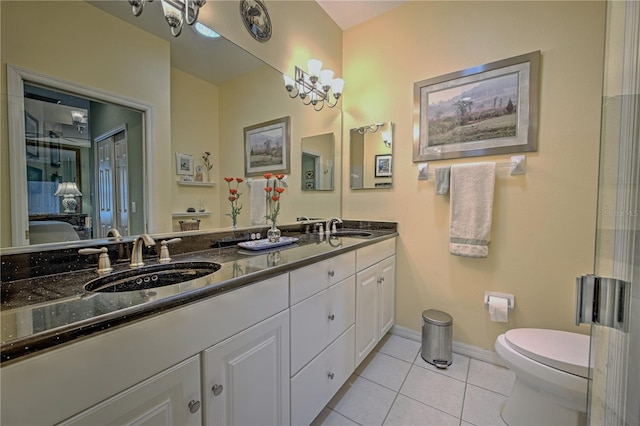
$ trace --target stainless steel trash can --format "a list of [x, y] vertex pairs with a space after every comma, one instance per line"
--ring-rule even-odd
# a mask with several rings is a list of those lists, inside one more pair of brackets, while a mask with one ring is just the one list
[[452, 364], [452, 327], [453, 319], [448, 313], [433, 309], [429, 309], [422, 312], [422, 343], [421, 356], [427, 362], [439, 368], [446, 368]]

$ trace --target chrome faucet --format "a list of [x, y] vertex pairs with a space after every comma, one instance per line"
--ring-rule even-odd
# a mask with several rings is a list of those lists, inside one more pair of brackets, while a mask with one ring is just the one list
[[157, 243], [147, 234], [142, 234], [134, 240], [131, 256], [131, 260], [130, 265], [133, 268], [140, 267], [144, 265], [143, 259], [142, 246], [143, 244], [149, 247], [153, 246]]
[[312, 224], [311, 220], [306, 216], [301, 216], [296, 218], [298, 222], [301, 222], [306, 225], [305, 228], [305, 233], [309, 233], [311, 224]]
[[342, 224], [343, 222], [340, 218], [334, 217], [327, 220], [326, 224], [325, 231], [326, 234], [335, 233], [337, 232], [336, 226], [336, 222]]
[[112, 237], [116, 239], [114, 240], [121, 241], [122, 239], [122, 237], [118, 229], [114, 228], [110, 228], [107, 232], [106, 236], [107, 238]]

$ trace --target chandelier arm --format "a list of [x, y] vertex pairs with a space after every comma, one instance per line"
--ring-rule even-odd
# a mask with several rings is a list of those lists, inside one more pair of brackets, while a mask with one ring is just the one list
[[[316, 103], [316, 105], [314, 105], [314, 110], [317, 111], [321, 111], [323, 109], [325, 102], [324, 100], [321, 101]], [[320, 108], [318, 108], [318, 105], [320, 105]]]
[[338, 103], [338, 99], [335, 99], [335, 102], [333, 102], [333, 105], [327, 96], [327, 100], [326, 101], [329, 108], [334, 108], [337, 104]]
[[[194, 25], [197, 20], [199, 13], [199, 7], [198, 3], [194, 0], [185, 0], [184, 15], [184, 21], [189, 25]], [[194, 12], [193, 13], [193, 19], [190, 19], [190, 15], [189, 11], [191, 7], [192, 8]]]
[[133, 14], [137, 17], [140, 16], [143, 10], [144, 4], [144, 0], [129, 0], [129, 4], [132, 6], [132, 10]]

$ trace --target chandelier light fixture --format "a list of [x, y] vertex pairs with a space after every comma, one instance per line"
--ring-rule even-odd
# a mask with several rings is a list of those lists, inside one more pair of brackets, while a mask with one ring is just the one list
[[[185, 21], [189, 26], [194, 25], [197, 21], [200, 8], [205, 5], [206, 0], [161, 0], [164, 16], [171, 29], [172, 35], [176, 37], [180, 35]], [[134, 16], [140, 16], [144, 7], [146, 1], [150, 3], [154, 0], [129, 0]]]
[[290, 78], [287, 74], [283, 75], [286, 89], [292, 99], [298, 97], [301, 99], [304, 105], [312, 104], [316, 111], [322, 110], [325, 104], [330, 108], [335, 107], [342, 94], [344, 85], [344, 80], [340, 78], [334, 78], [334, 71], [327, 69], [322, 70], [322, 61], [315, 59], [308, 60], [308, 73], [296, 66], [295, 69], [295, 79]]
[[86, 112], [75, 110], [71, 110], [70, 113], [72, 117], [72, 123], [76, 128], [78, 132], [82, 134], [87, 127], [88, 120]]

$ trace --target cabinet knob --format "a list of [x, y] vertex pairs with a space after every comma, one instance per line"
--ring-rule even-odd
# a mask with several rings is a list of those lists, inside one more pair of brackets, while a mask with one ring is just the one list
[[214, 396], [218, 396], [222, 393], [223, 389], [223, 385], [215, 384], [214, 384], [212, 388], [212, 393], [213, 391]]
[[329, 277], [334, 277], [335, 273], [333, 270], [330, 270], [328, 273]]
[[188, 406], [190, 413], [195, 414], [199, 410], [201, 406], [201, 402], [200, 401], [192, 400], [188, 403]]
[[328, 377], [332, 380], [333, 380], [335, 375], [333, 374], [335, 373], [332, 372], [328, 373]]
[[328, 314], [328, 319], [332, 321], [335, 319], [335, 315], [334, 314], [330, 314], [329, 316]]

